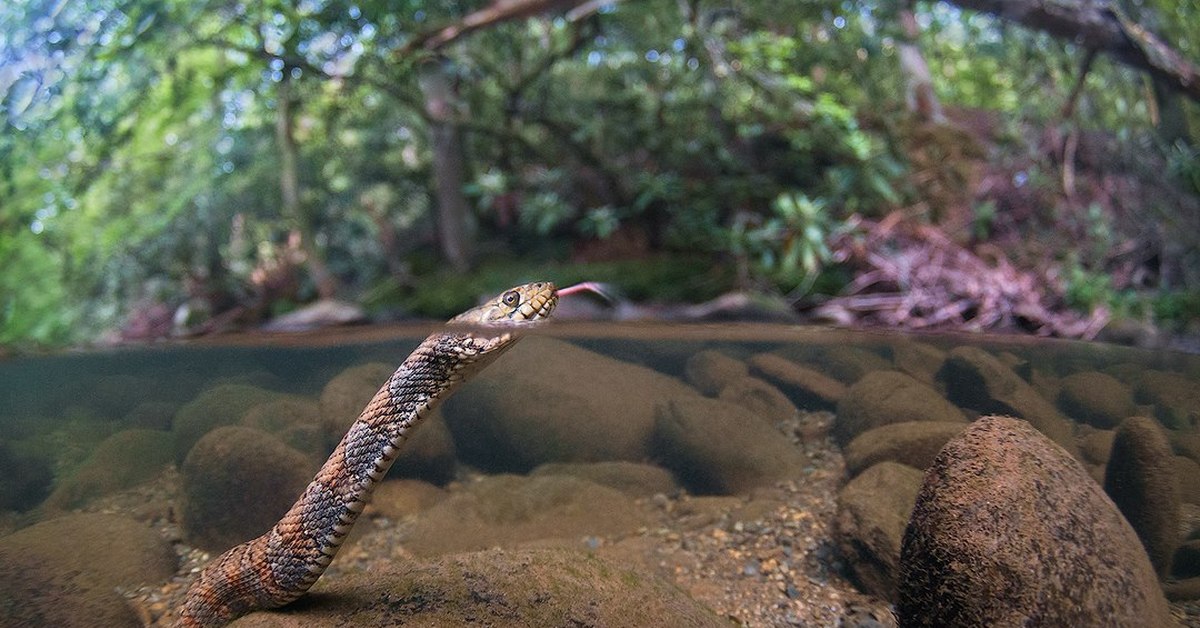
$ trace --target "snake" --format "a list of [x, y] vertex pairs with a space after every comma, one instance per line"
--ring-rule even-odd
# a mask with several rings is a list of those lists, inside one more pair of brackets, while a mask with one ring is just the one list
[[298, 499], [274, 526], [261, 536], [231, 548], [207, 563], [188, 589], [174, 619], [176, 628], [220, 627], [249, 612], [280, 607], [300, 598], [324, 573], [412, 430], [465, 380], [493, 361], [516, 342], [523, 327], [541, 322], [552, 314], [560, 295], [597, 288], [590, 281], [560, 290], [548, 281], [515, 286], [492, 299], [451, 319], [444, 330], [437, 331], [420, 343], [376, 393]]

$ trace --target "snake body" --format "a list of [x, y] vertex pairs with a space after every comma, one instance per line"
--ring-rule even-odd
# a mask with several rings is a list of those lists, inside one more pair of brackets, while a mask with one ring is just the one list
[[293, 506], [269, 531], [259, 537], [232, 548], [207, 564], [189, 589], [177, 614], [175, 626], [186, 628], [222, 626], [251, 611], [282, 606], [302, 596], [324, 572], [396, 456], [409, 431], [466, 378], [491, 362], [515, 342], [517, 327], [547, 318], [554, 308], [559, 294], [552, 283], [540, 282], [514, 287], [483, 305], [453, 318], [449, 329], [429, 336], [409, 355], [368, 404]]

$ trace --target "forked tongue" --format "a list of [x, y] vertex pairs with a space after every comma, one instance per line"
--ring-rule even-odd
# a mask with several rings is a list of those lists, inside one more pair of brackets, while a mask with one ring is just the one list
[[617, 300], [611, 287], [605, 284], [597, 282], [586, 281], [564, 288], [559, 289], [557, 292], [558, 296], [563, 297], [586, 292], [594, 294], [611, 303], [615, 303]]

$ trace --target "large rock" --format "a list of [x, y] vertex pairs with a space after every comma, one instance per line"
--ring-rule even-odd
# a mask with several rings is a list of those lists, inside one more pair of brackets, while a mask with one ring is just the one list
[[648, 523], [647, 516], [633, 504], [632, 499], [613, 489], [570, 476], [548, 475], [533, 477], [501, 475], [488, 477], [469, 485], [421, 513], [406, 532], [405, 548], [418, 555], [425, 556], [475, 550], [497, 546], [513, 547], [527, 542], [554, 539], [576, 540], [586, 536], [605, 536], [627, 534]]
[[1155, 415], [1158, 420], [1171, 429], [1180, 430], [1197, 427], [1200, 422], [1200, 388], [1195, 381], [1179, 373], [1150, 370], [1142, 373], [1135, 390], [1138, 402], [1155, 405]]
[[864, 348], [836, 344], [821, 347], [820, 358], [815, 364], [819, 364], [822, 371], [847, 384], [854, 384], [870, 373], [889, 370], [893, 368], [891, 362], [873, 351]]
[[1102, 429], [1110, 429], [1116, 427], [1121, 421], [1137, 413], [1131, 389], [1110, 375], [1093, 371], [1072, 374], [1062, 379], [1058, 400], [1059, 407], [1069, 415]]
[[[372, 398], [396, 370], [396, 366], [375, 362], [348, 368], [330, 380], [324, 388], [320, 397], [320, 408], [323, 428], [329, 452], [338, 443]], [[389, 473], [394, 478], [406, 477], [422, 479], [438, 484], [444, 484], [453, 478], [456, 466], [456, 449], [454, 440], [439, 409], [435, 409], [411, 431]]]
[[1179, 494], [1181, 502], [1200, 505], [1200, 465], [1190, 458], [1176, 455], [1174, 461], [1175, 475], [1179, 484]]
[[927, 472], [906, 532], [902, 549], [898, 615], [902, 626], [1013, 626], [1034, 624], [1048, 626], [1174, 626], [1152, 567], [1134, 531], [1099, 486], [1070, 454], [1022, 421], [1005, 417], [984, 417], [946, 445]]
[[689, 357], [686, 363], [684, 372], [685, 380], [706, 396], [715, 396], [727, 385], [733, 381], [747, 376], [749, 370], [747, 364], [742, 361], [715, 350], [705, 350], [696, 353]]
[[0, 442], [0, 479], [0, 511], [8, 510], [23, 511], [31, 509], [43, 500], [51, 490], [54, 473], [52, 456], [49, 451], [43, 453], [28, 451], [14, 443]]
[[658, 457], [691, 490], [698, 493], [741, 494], [754, 488], [797, 477], [807, 461], [783, 434], [746, 409], [720, 401], [697, 397], [673, 399], [660, 405], [656, 423], [656, 446]]
[[836, 525], [837, 543], [857, 583], [863, 591], [893, 602], [897, 599], [901, 545], [905, 529], [923, 479], [923, 473], [917, 469], [892, 462], [881, 462], [864, 471], [848, 483], [839, 493]]
[[0, 624], [7, 626], [49, 626], [62, 627], [123, 626], [134, 627], [143, 625], [117, 589], [132, 590], [143, 584], [156, 585], [172, 576], [176, 568], [176, 558], [170, 544], [152, 529], [134, 520], [118, 515], [88, 513], [69, 515], [39, 523], [0, 539]]
[[1133, 417], [1123, 421], [1116, 431], [1105, 474], [1104, 489], [1138, 534], [1158, 574], [1163, 578], [1169, 573], [1171, 557], [1179, 541], [1180, 505], [1174, 458], [1169, 442], [1156, 421], [1146, 417]]
[[682, 381], [647, 368], [615, 360], [555, 339], [532, 337], [522, 340], [517, 346], [461, 389], [444, 404], [443, 411], [462, 460], [490, 470], [525, 472], [545, 462], [641, 461], [649, 458], [656, 406], [664, 400], [675, 398], [704, 398]]
[[678, 488], [670, 471], [654, 465], [622, 461], [592, 463], [549, 463], [538, 467], [531, 472], [531, 476], [556, 475], [572, 476], [615, 489], [631, 497], [648, 497], [659, 493], [670, 494]]
[[964, 422], [908, 421], [883, 426], [863, 432], [851, 441], [843, 450], [848, 472], [852, 477], [881, 462], [890, 461], [923, 470], [931, 464], [939, 451], [949, 440], [966, 429], [968, 424]]
[[754, 373], [780, 388], [798, 407], [817, 410], [834, 408], [840, 399], [845, 395], [847, 388], [842, 382], [776, 354], [762, 353], [751, 357], [748, 362]]
[[892, 347], [894, 368], [903, 372], [928, 385], [934, 386], [937, 373], [944, 363], [947, 354], [943, 350], [922, 342], [910, 339], [900, 339], [893, 343]]
[[51, 510], [65, 510], [79, 507], [98, 497], [140, 484], [156, 477], [173, 461], [172, 437], [169, 433], [157, 430], [133, 429], [118, 432], [101, 443], [73, 475], [59, 483], [44, 505]]
[[182, 522], [189, 543], [210, 551], [220, 551], [264, 533], [288, 510], [314, 476], [317, 466], [311, 458], [289, 447], [268, 432], [240, 426], [227, 426], [211, 431], [193, 447], [181, 468]]
[[799, 410], [786, 395], [773, 385], [756, 377], [745, 376], [731, 382], [722, 389], [717, 397], [723, 401], [744, 407], [773, 425], [779, 425], [795, 419], [800, 415]]
[[945, 385], [948, 399], [962, 407], [974, 409], [982, 414], [1008, 415], [1024, 419], [1074, 455], [1073, 425], [1053, 405], [1038, 394], [1029, 384], [993, 355], [978, 347], [963, 346], [952, 349], [937, 377]]
[[383, 568], [355, 573], [334, 581], [319, 580], [307, 598], [278, 610], [251, 614], [232, 624], [233, 628], [282, 628], [300, 625], [313, 628], [402, 626], [417, 628], [460, 626], [488, 626], [498, 628], [523, 628], [533, 626], [677, 626], [683, 628], [729, 627], [729, 623], [670, 583], [643, 572], [587, 554], [559, 548], [511, 551], [498, 549], [443, 557], [427, 562], [390, 563]]
[[854, 438], [865, 431], [889, 424], [913, 421], [966, 422], [966, 418], [958, 408], [944, 399], [937, 391], [898, 371], [876, 371], [865, 376], [853, 385], [838, 404], [836, 421], [832, 430], [835, 441], [843, 447]]
[[195, 443], [210, 431], [220, 426], [237, 424], [247, 411], [256, 405], [280, 398], [280, 393], [245, 384], [220, 384], [204, 391], [179, 409], [173, 421], [173, 429], [175, 444], [174, 450], [176, 463], [182, 463]]

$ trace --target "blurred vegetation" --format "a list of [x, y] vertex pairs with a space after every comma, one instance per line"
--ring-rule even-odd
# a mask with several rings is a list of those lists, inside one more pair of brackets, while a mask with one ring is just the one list
[[[1200, 318], [1200, 237], [1194, 227], [1200, 190], [1200, 106], [1178, 96], [1156, 94], [1149, 78], [1099, 56], [1088, 71], [1073, 115], [1062, 112], [1081, 73], [1082, 52], [1068, 43], [943, 3], [915, 2], [921, 50], [950, 121], [940, 126], [913, 119], [896, 49], [902, 36], [893, 4], [848, 0], [617, 2], [573, 19], [555, 13], [503, 23], [465, 37], [433, 55], [404, 48], [410, 41], [483, 6], [478, 2], [379, 0], [16, 0], [0, 10], [0, 345], [54, 345], [89, 341], [157, 303], [181, 325], [231, 312], [247, 323], [318, 297], [324, 272], [337, 296], [363, 302], [374, 311], [450, 316], [484, 293], [543, 269], [555, 279], [610, 280], [640, 298], [703, 300], [734, 286], [803, 297], [840, 289], [827, 241], [854, 235], [854, 215], [903, 217], [938, 224], [964, 243], [995, 240], [1028, 267], [1061, 263], [1073, 307], [1111, 307], [1129, 316], [1181, 322]], [[430, 71], [452, 85], [451, 124], [462, 132], [473, 273], [451, 273], [440, 256], [432, 133], [440, 123], [427, 103]], [[1200, 59], [1196, 0], [1139, 0], [1124, 9], [1191, 59]], [[292, 207], [280, 195], [289, 171], [298, 183]]]

